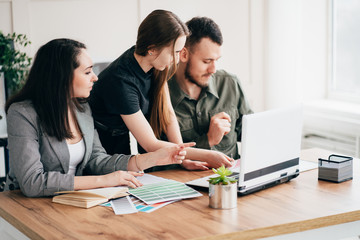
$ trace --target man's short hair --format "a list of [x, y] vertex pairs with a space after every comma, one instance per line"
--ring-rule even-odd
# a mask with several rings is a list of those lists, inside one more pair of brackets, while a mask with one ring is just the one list
[[190, 35], [187, 37], [186, 44], [187, 47], [191, 47], [200, 42], [202, 38], [209, 38], [214, 42], [220, 45], [222, 45], [223, 41], [222, 34], [220, 29], [218, 25], [211, 19], [207, 17], [195, 17], [185, 23], [190, 31]]

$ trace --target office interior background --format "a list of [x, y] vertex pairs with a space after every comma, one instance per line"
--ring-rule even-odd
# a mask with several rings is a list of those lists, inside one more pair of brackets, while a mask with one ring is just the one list
[[[4, 33], [19, 33], [26, 34], [32, 44], [23, 50], [33, 57], [39, 47], [54, 38], [71, 38], [84, 42], [95, 63], [111, 62], [131, 46], [135, 44], [137, 29], [141, 21], [154, 9], [164, 9], [172, 11], [185, 22], [195, 16], [206, 16], [215, 20], [221, 28], [224, 39], [222, 56], [217, 65], [217, 69], [223, 69], [236, 74], [239, 78], [252, 107], [255, 112], [276, 108], [302, 102], [304, 106], [303, 148], [318, 147], [357, 157], [360, 155], [360, 71], [356, 60], [360, 55], [360, 36], [358, 32], [360, 21], [360, 2], [355, 0], [176, 0], [0, 0], [0, 30]], [[0, 100], [2, 115], [5, 100], [3, 84], [0, 84]], [[6, 135], [6, 122], [4, 117], [0, 122], [0, 136]], [[4, 176], [3, 154], [0, 154], [0, 175]]]

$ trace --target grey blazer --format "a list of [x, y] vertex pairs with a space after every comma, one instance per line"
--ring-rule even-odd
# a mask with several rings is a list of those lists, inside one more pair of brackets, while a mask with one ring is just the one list
[[[40, 124], [37, 113], [30, 101], [22, 101], [24, 102], [13, 103], [8, 111], [7, 120], [9, 159], [10, 170], [6, 181], [5, 190], [21, 189], [24, 195], [31, 197], [52, 196], [56, 191], [74, 190], [74, 175], [68, 174], [69, 168], [69, 152], [66, 141], [58, 141], [56, 138], [48, 136], [43, 130]], [[96, 130], [95, 130], [90, 108], [88, 104], [82, 104], [86, 111], [82, 112], [77, 111], [76, 115], [80, 128], [82, 132], [86, 148], [84, 157], [81, 163], [77, 166], [76, 175], [98, 175], [107, 174], [119, 170], [126, 170], [130, 156], [120, 155], [107, 155], [101, 144]]]

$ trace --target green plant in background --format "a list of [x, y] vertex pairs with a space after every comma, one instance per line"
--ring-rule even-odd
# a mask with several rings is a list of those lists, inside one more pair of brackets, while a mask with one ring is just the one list
[[0, 65], [2, 68], [0, 71], [4, 72], [5, 84], [7, 89], [8, 97], [12, 94], [17, 92], [23, 85], [26, 79], [32, 59], [25, 53], [17, 49], [21, 46], [25, 47], [31, 43], [24, 34], [18, 34], [14, 33], [5, 35], [0, 31]]
[[227, 168], [223, 165], [217, 169], [212, 169], [214, 173], [220, 175], [216, 177], [213, 177], [208, 180], [210, 184], [216, 185], [217, 184], [228, 185], [237, 182], [237, 180], [233, 177], [227, 177], [232, 174], [232, 171]]

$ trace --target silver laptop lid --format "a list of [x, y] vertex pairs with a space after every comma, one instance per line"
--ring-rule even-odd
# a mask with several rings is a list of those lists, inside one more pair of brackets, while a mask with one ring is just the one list
[[257, 185], [272, 181], [284, 176], [294, 174], [299, 168], [299, 161], [301, 146], [302, 120], [302, 105], [297, 105], [291, 107], [276, 109], [243, 116], [242, 131], [241, 154], [240, 166], [239, 183], [240, 188], [250, 188]]

